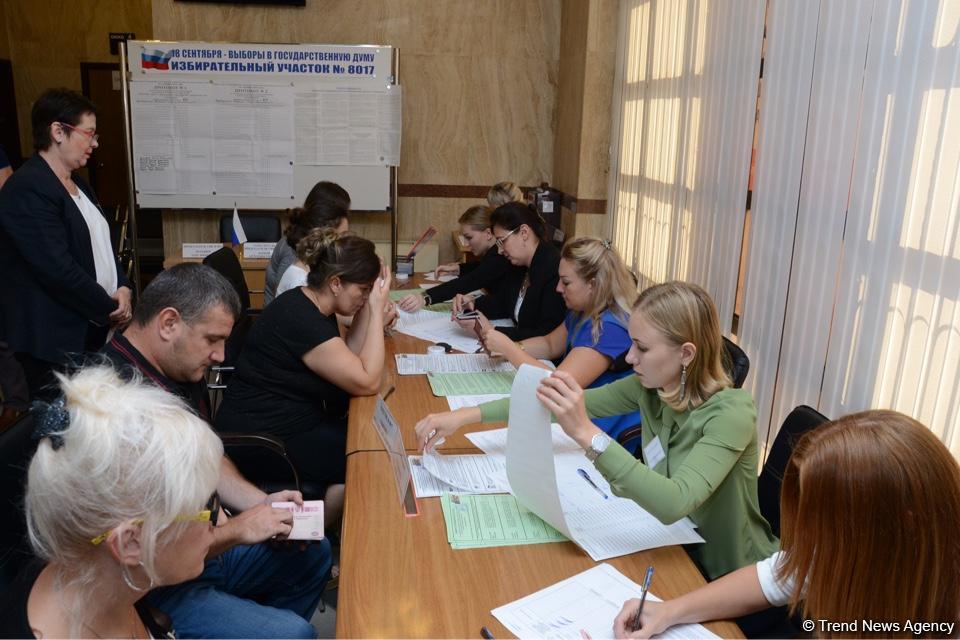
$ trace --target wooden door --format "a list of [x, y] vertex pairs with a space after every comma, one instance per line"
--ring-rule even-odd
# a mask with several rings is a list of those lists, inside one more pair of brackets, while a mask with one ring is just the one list
[[81, 63], [81, 72], [83, 93], [97, 106], [97, 131], [99, 135], [99, 148], [94, 152], [88, 165], [91, 184], [104, 209], [128, 205], [128, 189], [126, 161], [127, 153], [124, 139], [122, 91], [119, 63]]

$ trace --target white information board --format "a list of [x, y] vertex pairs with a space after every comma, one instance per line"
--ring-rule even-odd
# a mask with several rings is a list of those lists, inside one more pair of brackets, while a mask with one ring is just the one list
[[386, 210], [390, 202], [390, 167], [399, 164], [401, 135], [402, 93], [391, 77], [392, 47], [372, 46], [236, 44], [182, 42], [129, 41], [128, 46], [134, 181], [138, 205], [153, 208], [204, 208], [285, 209], [301, 205], [308, 191], [320, 179], [338, 182], [350, 193], [354, 210]]

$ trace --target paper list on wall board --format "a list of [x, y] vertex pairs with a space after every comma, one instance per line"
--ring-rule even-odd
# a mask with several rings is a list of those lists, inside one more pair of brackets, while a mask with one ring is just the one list
[[380, 92], [335, 90], [331, 89], [297, 89], [294, 98], [294, 120], [297, 132], [296, 163], [307, 165], [387, 165], [394, 166], [399, 165], [402, 91], [397, 85]]

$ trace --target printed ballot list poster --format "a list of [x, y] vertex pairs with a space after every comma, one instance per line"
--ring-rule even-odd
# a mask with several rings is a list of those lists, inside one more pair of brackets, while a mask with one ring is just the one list
[[[377, 48], [280, 45], [218, 45], [198, 43], [132, 43], [130, 57], [130, 93], [135, 181], [138, 194], [181, 194], [293, 198], [295, 166], [394, 166], [399, 165], [402, 93], [399, 86], [388, 83], [389, 55]], [[344, 62], [301, 62], [305, 60], [331, 60], [337, 58]], [[347, 64], [358, 56], [363, 64]]]

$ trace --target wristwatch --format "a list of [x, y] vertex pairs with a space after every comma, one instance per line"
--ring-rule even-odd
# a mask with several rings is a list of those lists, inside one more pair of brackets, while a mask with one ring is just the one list
[[600, 432], [593, 436], [589, 445], [585, 452], [585, 456], [592, 462], [596, 461], [599, 456], [604, 452], [612, 441], [612, 440], [608, 434]]
[[432, 300], [429, 294], [423, 292], [422, 296], [424, 301], [424, 305], [426, 306], [430, 306], [432, 304]]

